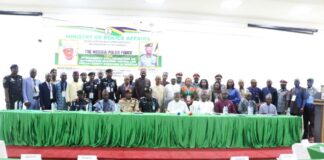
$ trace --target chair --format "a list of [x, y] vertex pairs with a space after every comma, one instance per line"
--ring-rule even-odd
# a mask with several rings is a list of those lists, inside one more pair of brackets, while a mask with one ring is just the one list
[[77, 160], [97, 160], [97, 156], [95, 155], [78, 155], [78, 156]]
[[0, 158], [8, 158], [7, 152], [5, 144], [5, 142], [1, 140], [0, 143]]
[[39, 154], [21, 154], [21, 160], [42, 160], [41, 155]]
[[296, 155], [296, 158], [299, 159], [310, 159], [309, 152], [308, 154], [307, 147], [308, 147], [312, 145], [311, 143], [296, 143], [292, 145], [292, 150], [294, 155]]
[[293, 154], [280, 154], [279, 158], [276, 159], [278, 160], [297, 160], [296, 156]]
[[234, 156], [229, 159], [231, 160], [249, 160], [249, 157], [247, 156]]

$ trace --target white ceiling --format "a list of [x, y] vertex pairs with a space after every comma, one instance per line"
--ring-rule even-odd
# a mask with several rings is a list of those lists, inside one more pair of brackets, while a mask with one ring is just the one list
[[324, 0], [241, 0], [242, 2], [238, 8], [227, 10], [222, 8], [221, 5], [224, 0], [167, 0], [162, 4], [150, 4], [145, 2], [145, 0], [0, 0], [0, 10], [9, 10], [13, 8], [20, 8], [29, 10], [31, 9], [45, 12], [50, 10], [63, 8], [66, 10], [67, 8], [72, 9], [89, 9], [112, 10], [120, 10], [124, 13], [138, 11], [150, 13], [171, 13], [190, 14], [214, 16], [255, 19], [292, 22], [297, 23], [304, 23], [324, 25]]

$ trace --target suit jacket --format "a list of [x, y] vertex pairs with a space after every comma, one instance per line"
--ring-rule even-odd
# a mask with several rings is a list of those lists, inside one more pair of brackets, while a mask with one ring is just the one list
[[43, 109], [47, 110], [51, 109], [51, 104], [52, 102], [56, 102], [56, 90], [53, 84], [51, 84], [51, 86], [53, 94], [53, 98], [51, 101], [50, 96], [50, 91], [46, 82], [44, 82], [39, 85], [40, 93], [40, 103], [41, 107], [46, 107], [41, 109]]
[[37, 109], [39, 104], [38, 105], [38, 100], [40, 99], [34, 99], [34, 96], [37, 97], [39, 97], [39, 93], [38, 92], [38, 96], [34, 95], [34, 92], [35, 88], [33, 87], [38, 86], [41, 84], [40, 80], [35, 79], [35, 83], [34, 85], [34, 80], [30, 77], [23, 79], [23, 96], [24, 102], [30, 102], [31, 104], [30, 108], [33, 109]]

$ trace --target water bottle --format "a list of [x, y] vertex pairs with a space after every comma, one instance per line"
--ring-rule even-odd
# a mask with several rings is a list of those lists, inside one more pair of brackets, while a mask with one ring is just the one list
[[288, 115], [289, 117], [290, 113], [290, 107], [288, 107], [286, 115]]
[[15, 108], [13, 109], [17, 110], [18, 108], [18, 102], [17, 100], [14, 104], [14, 105]]
[[91, 100], [88, 104], [86, 111], [87, 109], [87, 111], [92, 112], [92, 103]]
[[225, 105], [223, 108], [223, 114], [228, 114], [228, 107]]
[[253, 115], [254, 111], [253, 107], [249, 105], [248, 108], [248, 115]]
[[18, 109], [21, 110], [22, 110], [23, 106], [23, 103], [20, 101], [18, 101]]
[[115, 112], [119, 113], [120, 112], [120, 108], [119, 104], [116, 103], [115, 106]]
[[53, 101], [51, 104], [51, 109], [52, 111], [56, 111], [57, 110], [56, 105], [55, 101], [54, 103]]

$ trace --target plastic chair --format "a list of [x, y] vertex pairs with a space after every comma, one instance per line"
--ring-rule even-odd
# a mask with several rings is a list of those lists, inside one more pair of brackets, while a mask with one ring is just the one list
[[41, 155], [39, 154], [21, 154], [21, 160], [42, 160]]
[[0, 158], [8, 158], [7, 152], [6, 148], [5, 143], [4, 141], [0, 140]]
[[97, 160], [97, 156], [95, 155], [78, 155], [78, 156], [77, 160]]
[[234, 156], [229, 159], [231, 160], [249, 160], [249, 157], [247, 156]]

